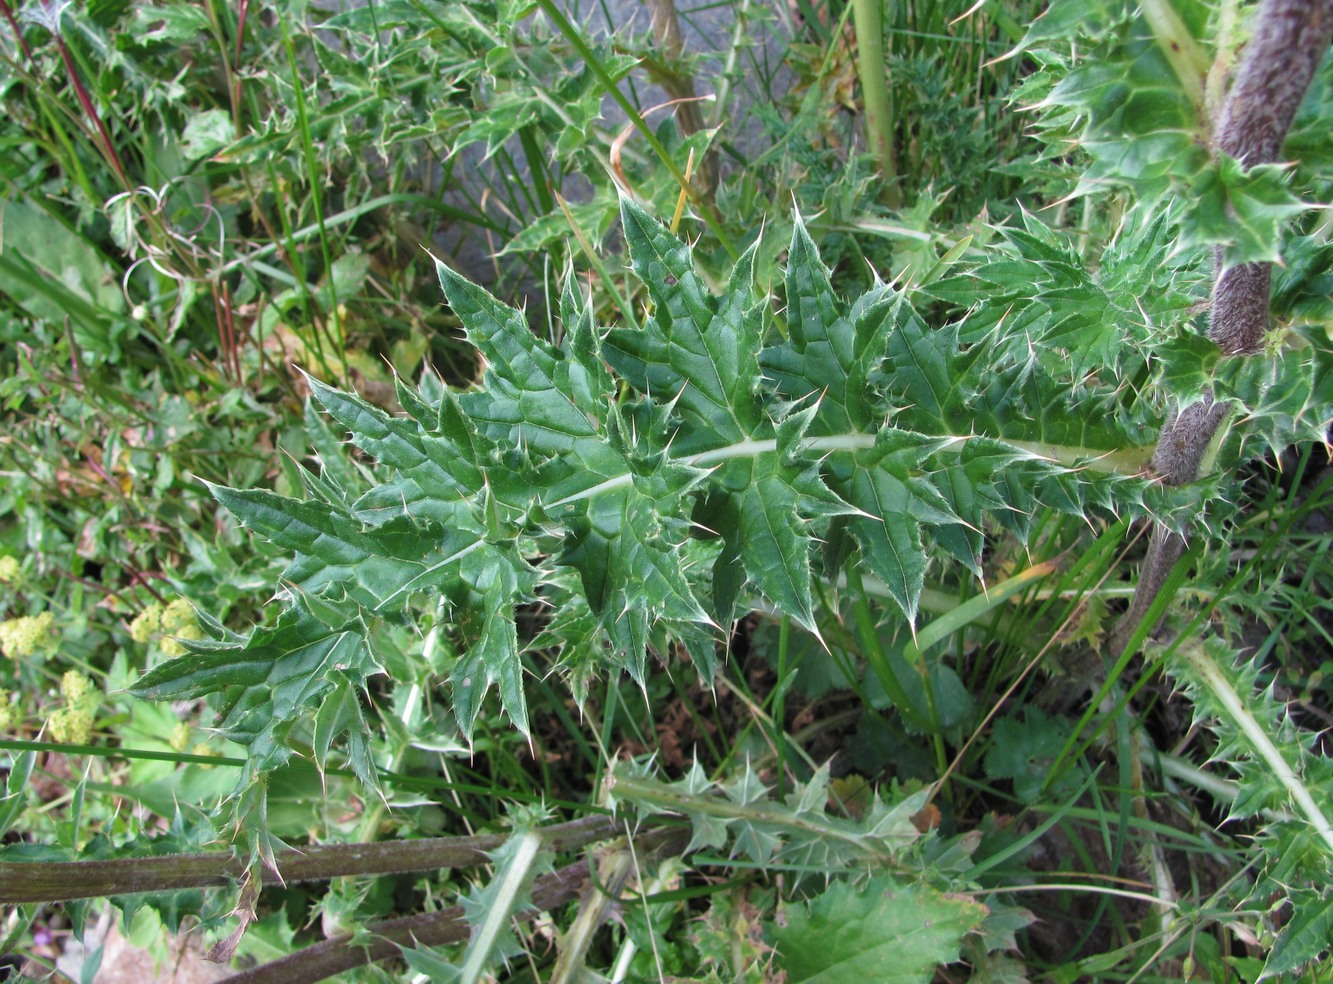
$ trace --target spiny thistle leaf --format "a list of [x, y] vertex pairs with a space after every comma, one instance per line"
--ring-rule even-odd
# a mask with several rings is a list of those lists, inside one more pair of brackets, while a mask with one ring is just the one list
[[673, 400], [675, 409], [690, 426], [683, 437], [672, 443], [678, 455], [771, 435], [771, 425], [760, 409], [758, 360], [762, 329], [753, 287], [754, 247], [738, 260], [725, 296], [720, 300], [710, 293], [694, 269], [690, 248], [626, 198], [622, 203], [622, 222], [635, 273], [645, 283], [654, 311], [641, 330], [615, 329], [607, 336], [605, 356], [612, 367], [638, 391], [659, 401]]
[[1309, 891], [1293, 892], [1291, 898], [1293, 914], [1283, 927], [1264, 964], [1259, 981], [1269, 980], [1299, 971], [1310, 964], [1326, 960], [1330, 941], [1333, 937], [1333, 891], [1323, 887], [1322, 891]]
[[[225, 738], [250, 746], [252, 762], [260, 769], [276, 768], [290, 755], [283, 741], [293, 725], [310, 713], [332, 715], [321, 726], [328, 741], [349, 730], [357, 741], [366, 734], [364, 720], [337, 708], [322, 709], [332, 690], [335, 705], [345, 700], [335, 692], [348, 685], [359, 691], [370, 676], [385, 672], [372, 650], [370, 630], [358, 616], [333, 626], [327, 610], [317, 617], [309, 599], [295, 592], [274, 626], [257, 629], [246, 638], [231, 636], [198, 642], [182, 640], [188, 654], [163, 662], [143, 676], [128, 692], [140, 697], [155, 700], [197, 699], [216, 692], [222, 696], [215, 727]], [[364, 781], [373, 782], [373, 762], [357, 753], [352, 756]]]
[[[719, 632], [761, 598], [817, 633], [813, 586], [815, 547], [830, 540], [835, 565], [858, 562], [882, 579], [909, 622], [914, 618], [931, 558], [953, 557], [980, 576], [983, 526], [992, 517], [1021, 533], [1042, 503], [1079, 515], [1101, 508], [1170, 518], [1199, 492], [1166, 489], [1136, 474], [1144, 457], [1115, 416], [1114, 386], [1068, 377], [1068, 363], [1032, 357], [1027, 330], [993, 318], [977, 333], [967, 321], [927, 328], [902, 292], [881, 283], [850, 303], [837, 297], [805, 227], [796, 221], [784, 280], [790, 337], [765, 347], [771, 317], [753, 285], [753, 250], [739, 261], [722, 296], [714, 296], [694, 267], [690, 248], [627, 199], [620, 208], [631, 260], [653, 304], [641, 328], [599, 332], [569, 277], [559, 303], [565, 338], [559, 347], [533, 334], [517, 312], [438, 263], [443, 291], [486, 364], [480, 387], [454, 396], [426, 377], [419, 391], [398, 382], [401, 417], [313, 380], [312, 397], [376, 466], [332, 467], [307, 479], [308, 499], [212, 487], [216, 498], [249, 528], [291, 553], [285, 611], [273, 629], [256, 629], [247, 639], [208, 640], [141, 680], [141, 693], [161, 697], [222, 692], [226, 729], [276, 746], [297, 716], [315, 714], [316, 762], [322, 767], [340, 734], [358, 771], [368, 773], [367, 735], [356, 692], [379, 666], [369, 652], [376, 625], [423, 602], [442, 607], [456, 661], [447, 668], [458, 725], [470, 736], [492, 685], [516, 727], [527, 729], [516, 606], [545, 601], [555, 610], [539, 639], [557, 644], [578, 694], [598, 666], [622, 667], [641, 679], [647, 652], [680, 644], [705, 675], [714, 672]], [[1056, 283], [1096, 290], [1061, 242], [1035, 226], [1012, 237], [1014, 248]], [[335, 457], [338, 434], [316, 417], [321, 457]], [[968, 306], [985, 321], [985, 302]]]
[[1333, 864], [1333, 761], [1312, 751], [1319, 735], [1298, 728], [1287, 708], [1260, 679], [1266, 672], [1261, 659], [1244, 659], [1222, 639], [1211, 637], [1184, 639], [1165, 654], [1165, 667], [1194, 703], [1196, 720], [1213, 729], [1219, 742], [1211, 757], [1230, 764], [1238, 774], [1237, 797], [1231, 806], [1231, 818], [1263, 816], [1268, 821], [1259, 834], [1264, 864], [1250, 892], [1254, 910], [1267, 911], [1273, 892], [1286, 895], [1295, 912], [1265, 964], [1262, 980], [1290, 970], [1320, 956], [1327, 947], [1330, 913], [1327, 883]]
[[[381, 485], [357, 502], [355, 512], [367, 518], [407, 514], [414, 517], [456, 527], [462, 524], [479, 529], [467, 503], [472, 491], [481, 484], [481, 473], [476, 464], [471, 436], [462, 425], [445, 430], [441, 425], [451, 421], [461, 424], [455, 400], [448, 399], [436, 413], [421, 405], [420, 409], [434, 420], [396, 418], [353, 394], [342, 392], [308, 376], [312, 394], [327, 413], [354, 436], [357, 446], [396, 473], [396, 482]], [[399, 384], [400, 399], [410, 391]], [[451, 439], [439, 440], [446, 432]]]
[[797, 784], [782, 803], [775, 802], [756, 770], [748, 763], [728, 782], [715, 782], [695, 763], [685, 778], [668, 784], [652, 777], [652, 764], [642, 760], [617, 762], [609, 788], [610, 806], [629, 804], [643, 817], [664, 813], [684, 813], [694, 826], [690, 849], [701, 847], [721, 848], [762, 866], [781, 865], [799, 883], [801, 874], [843, 869], [853, 870], [898, 858], [911, 846], [936, 834], [920, 832], [911, 819], [926, 805], [927, 790], [906, 793], [894, 787], [892, 803], [886, 803], [876, 794], [860, 820], [828, 814], [828, 770], [821, 767], [807, 783]]
[[472, 933], [464, 958], [461, 979], [472, 981], [479, 980], [481, 970], [523, 952], [512, 931], [512, 916], [531, 907], [530, 886], [536, 877], [551, 870], [551, 854], [544, 849], [541, 832], [521, 824], [504, 844], [490, 854], [494, 869], [493, 877], [485, 886], [476, 888], [463, 899], [463, 908]]
[[857, 300], [849, 312], [834, 294], [829, 276], [803, 223], [797, 215], [790, 247], [785, 280], [789, 337], [783, 344], [764, 350], [760, 359], [777, 392], [795, 401], [814, 394], [819, 396], [820, 414], [814, 432], [834, 434], [875, 428], [875, 395], [870, 383], [871, 373], [882, 360], [893, 323], [891, 313], [897, 294], [881, 283]]

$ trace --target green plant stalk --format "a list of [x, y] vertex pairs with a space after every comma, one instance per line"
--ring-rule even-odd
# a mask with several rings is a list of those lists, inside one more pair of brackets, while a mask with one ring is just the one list
[[548, 980], [549, 984], [565, 984], [580, 979], [583, 971], [583, 963], [592, 944], [595, 933], [606, 920], [613, 908], [618, 910], [620, 894], [626, 882], [635, 869], [635, 857], [626, 849], [597, 859], [597, 876], [600, 889], [585, 897], [574, 920], [563, 932], [555, 965]]
[[489, 908], [483, 921], [472, 934], [460, 975], [461, 984], [477, 984], [490, 961], [493, 949], [510, 918], [518, 908], [524, 887], [528, 884], [544, 843], [543, 835], [539, 831], [529, 829], [517, 834], [516, 849], [514, 854], [503, 867], [498, 877], [502, 879], [496, 896]]
[[734, 19], [732, 35], [727, 49], [727, 53], [715, 86], [715, 99], [708, 111], [707, 125], [711, 130], [721, 126], [726, 116], [726, 109], [737, 71], [740, 51], [744, 42], [751, 4], [751, 0], [741, 0], [732, 7]]
[[416, 206], [428, 208], [446, 218], [478, 225], [492, 232], [503, 231], [493, 221], [449, 205], [431, 197], [409, 193], [390, 193], [373, 198], [324, 219], [322, 226], [318, 223], [284, 231], [283, 241], [271, 242], [224, 264], [218, 272], [224, 274], [250, 265], [256, 261], [285, 251], [289, 253], [295, 244], [314, 238], [331, 229], [355, 222], [369, 213], [388, 206]]
[[898, 185], [897, 168], [893, 143], [894, 123], [892, 103], [888, 88], [884, 46], [884, 21], [883, 4], [889, 0], [853, 0], [853, 19], [857, 42], [857, 64], [865, 105], [867, 142], [882, 181], [881, 200], [892, 209], [902, 205], [902, 192]]
[[[1093, 697], [1078, 724], [1073, 728], [1060, 753], [1051, 767], [1042, 791], [1046, 790], [1054, 779], [1060, 775], [1061, 766], [1069, 757], [1082, 732], [1101, 711], [1101, 704], [1124, 674], [1133, 658], [1139, 651], [1151, 630], [1165, 613], [1176, 592], [1184, 582], [1186, 574], [1184, 567], [1174, 566], [1168, 569], [1168, 575], [1160, 592], [1155, 596], [1142, 619], [1134, 623], [1133, 630], [1122, 643], [1113, 639], [1111, 644], [1122, 647], [1117, 661]], [[1110, 721], [1110, 715], [1105, 715], [1093, 735], [1084, 740], [1078, 751], [1081, 756]], [[1139, 679], [1139, 687], [1150, 678], [1145, 674]], [[1190, 553], [1195, 556], [1200, 549], [1197, 545]]]
[[100, 197], [94, 190], [89, 176], [78, 154], [72, 139], [50, 105], [56, 100], [43, 99], [39, 97], [38, 102], [42, 116], [46, 118], [54, 133], [55, 139], [65, 151], [65, 160], [60, 163], [62, 171], [71, 173], [75, 182], [87, 197], [89, 201], [98, 201]]
[[[1105, 474], [1136, 475], [1148, 455], [1145, 450], [1136, 448], [1102, 453], [1089, 449], [1060, 445], [1006, 439], [1003, 443], [1028, 452], [1036, 457]], [[672, 463], [701, 468], [734, 458], [747, 458], [778, 451], [776, 438], [740, 442], [685, 458], [669, 459]], [[809, 438], [797, 443], [797, 453], [818, 452], [834, 453], [873, 449], [876, 442], [875, 434], [850, 433]], [[627, 472], [549, 504], [549, 509], [592, 498], [604, 493], [632, 485], [634, 476]], [[960, 451], [970, 435], [954, 435], [938, 451]]]
[[[884, 651], [880, 644], [861, 580], [859, 569], [854, 564], [847, 569], [847, 582], [852, 596], [853, 614], [862, 651], [888, 695], [903, 716], [925, 732], [935, 733], [933, 706], [924, 711], [911, 700], [903, 681], [910, 669], [902, 659]], [[930, 691], [928, 685], [925, 691], [929, 701]]]
[[1223, 0], [1218, 4], [1217, 25], [1215, 33], [1215, 56], [1209, 66], [1205, 82], [1205, 106], [1208, 120], [1213, 121], [1220, 117], [1225, 98], [1226, 88], [1235, 59], [1239, 0]]
[[[1033, 891], [1070, 891], [1111, 896], [1156, 905], [1162, 901], [1151, 894], [1124, 889], [1110, 888], [1102, 886], [1074, 883], [1043, 883], [1034, 885], [1006, 886], [986, 889], [987, 893], [1023, 893]], [[1173, 905], [1173, 910], [1180, 907]]]
[[1219, 670], [1199, 638], [1191, 638], [1182, 641], [1178, 650], [1197, 675], [1200, 680], [1216, 698], [1256, 752], [1268, 766], [1301, 812], [1329, 849], [1333, 852], [1333, 825], [1313, 797], [1308, 786], [1304, 783], [1269, 736], [1265, 728], [1253, 715], [1242, 698]]
[[1048, 563], [1038, 563], [961, 604], [954, 605], [949, 611], [920, 629], [913, 640], [906, 645], [903, 656], [910, 661], [916, 661], [926, 650], [957, 632], [965, 626], [976, 621], [1015, 595], [1023, 592], [1055, 571], [1055, 565]]
[[845, 830], [833, 824], [816, 822], [803, 815], [767, 805], [739, 804], [711, 797], [692, 796], [656, 780], [613, 773], [606, 778], [607, 794], [617, 801], [625, 800], [682, 815], [700, 814], [726, 820], [736, 820], [773, 825], [849, 844], [870, 858], [892, 861], [893, 857], [880, 849], [860, 832]]
[[[648, 938], [652, 951], [658, 979], [664, 979], [662, 959], [657, 944], [657, 933], [652, 930], [650, 900], [661, 894], [662, 890], [678, 880], [683, 873], [680, 859], [667, 859], [661, 864], [651, 880], [645, 883], [640, 871], [637, 903], [641, 908], [649, 929]], [[628, 933], [612, 966], [611, 981], [615, 984], [628, 980], [632, 963], [639, 946], [632, 934]], [[631, 841], [628, 852], [638, 869], [638, 865]], [[667, 903], [657, 901], [658, 906]]]
[[[1152, 742], [1144, 735], [1141, 725], [1130, 730], [1135, 723], [1126, 707], [1118, 715], [1125, 724], [1116, 728], [1118, 743], [1129, 746], [1127, 759], [1131, 764], [1134, 816], [1140, 820], [1148, 820], [1148, 801], [1149, 791], [1145, 790], [1143, 772], [1145, 750], [1153, 750]], [[1151, 861], [1150, 869], [1157, 896], [1174, 903], [1178, 896], [1161, 841], [1153, 832], [1145, 832], [1146, 847], [1143, 851]], [[1174, 913], [1171, 909], [1159, 906], [1158, 916], [1164, 929], [1169, 929], [1175, 921]], [[1127, 820], [1122, 817], [1123, 828], [1117, 831], [1117, 849], [1121, 848], [1128, 826]]]
[[1191, 34], [1168, 0], [1142, 0], [1140, 8], [1158, 44], [1197, 111], [1203, 113], [1205, 106], [1204, 79], [1210, 64], [1207, 55]]
[[[281, 229], [281, 238], [276, 238], [268, 246], [255, 251], [254, 259], [266, 254], [269, 249], [275, 254], [280, 252], [294, 273], [296, 296], [301, 309], [302, 320], [313, 325], [315, 317], [313, 309], [305, 258], [300, 250], [296, 248], [292, 219], [286, 208], [278, 207], [276, 211]], [[331, 377], [335, 376], [327, 366], [322, 337], [317, 330], [312, 335], [314, 353], [320, 365]], [[275, 188], [282, 187], [281, 179], [271, 159], [266, 164], [270, 185]], [[245, 274], [249, 275], [253, 267], [247, 260], [235, 260], [234, 264], [242, 268]], [[324, 232], [319, 223], [309, 227], [312, 238]], [[231, 268], [229, 264], [222, 267], [218, 274], [225, 274]], [[256, 279], [256, 289], [262, 289]]]
[[[442, 597], [436, 604], [435, 622], [428, 632], [422, 647], [422, 658], [426, 666], [434, 665], [435, 651], [440, 647], [442, 636], [442, 622], [445, 616], [447, 603]], [[355, 840], [364, 842], [374, 838], [388, 808], [385, 798], [381, 795], [359, 823]], [[393, 754], [389, 771], [394, 772], [401, 768], [411, 747], [409, 733], [399, 738], [399, 743]], [[420, 685], [413, 683], [406, 703], [405, 718], [416, 716], [420, 712], [423, 693]], [[405, 719], [404, 726], [409, 725]]]
[[[224, 885], [242, 876], [248, 868], [244, 860], [225, 852], [64, 862], [0, 862], [0, 904], [59, 901], [150, 892], [163, 892]], [[364, 877], [489, 864], [489, 853], [505, 845], [508, 835], [488, 835], [309, 846], [276, 855], [277, 870], [263, 870], [263, 885], [326, 880], [347, 876]], [[621, 830], [612, 816], [596, 815], [546, 827], [537, 835], [551, 851], [571, 851], [617, 836]]]
[[[816, 771], [819, 767], [800, 744], [786, 739], [792, 738], [746, 687], [744, 678], [735, 681], [726, 680], [723, 685], [750, 710], [750, 719], [731, 742], [732, 747], [724, 753], [710, 743], [709, 753], [720, 762], [713, 772], [716, 777], [723, 774], [734, 764], [740, 750], [745, 747], [751, 730], [757, 727], [771, 749], [764, 757], [777, 761], [778, 743], [773, 735], [782, 735], [787, 750], [803, 760], [810, 772]], [[698, 712], [691, 712], [694, 719], [698, 721]]]
[[525, 126], [519, 132], [520, 142], [532, 177], [539, 207], [543, 213], [549, 213], [554, 209], [555, 205], [548, 175], [546, 171], [536, 129], [532, 126]]
[[582, 253], [589, 262], [604, 288], [608, 291], [627, 326], [637, 330], [641, 327], [632, 306], [617, 286], [614, 278], [593, 246], [585, 230], [579, 224], [561, 193], [555, 192], [554, 197], [569, 224]]
[[794, 679], [794, 667], [788, 667], [791, 617], [784, 613], [779, 620], [777, 681], [773, 696], [773, 717], [777, 725], [774, 735], [777, 753], [777, 779], [779, 797], [785, 794], [787, 759], [787, 737], [785, 727], [785, 696]]
[[1234, 802], [1241, 790], [1238, 783], [1211, 774], [1188, 761], [1178, 756], [1157, 752], [1154, 759], [1163, 774], [1187, 783], [1209, 794], [1220, 806]]

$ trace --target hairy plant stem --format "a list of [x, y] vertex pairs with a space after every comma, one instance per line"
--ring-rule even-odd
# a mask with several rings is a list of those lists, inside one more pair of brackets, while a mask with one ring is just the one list
[[[360, 966], [400, 956], [403, 948], [442, 946], [467, 941], [473, 929], [461, 904], [433, 912], [365, 924], [358, 937], [344, 933], [251, 970], [225, 979], [224, 984], [310, 984]], [[535, 880], [530, 891], [532, 907], [513, 916], [526, 921], [573, 900], [590, 889], [590, 863], [582, 859]], [[639, 851], [651, 851], [660, 856], [680, 853], [688, 843], [688, 829], [677, 827], [660, 827], [635, 836]]]
[[[436, 911], [370, 923], [362, 927], [363, 939], [360, 943], [350, 934], [340, 934], [256, 968], [224, 979], [224, 984], [312, 984], [360, 966], [399, 957], [403, 949], [440, 946], [461, 943], [469, 939], [472, 929], [461, 904]], [[563, 867], [534, 881], [531, 891], [532, 909], [514, 915], [518, 919], [527, 920], [576, 898], [583, 891], [589, 872], [587, 862], [581, 861]]]
[[680, 815], [701, 815], [724, 820], [771, 825], [824, 840], [846, 844], [877, 862], [891, 864], [895, 859], [892, 849], [880, 838], [838, 823], [832, 818], [821, 818], [811, 814], [793, 812], [790, 808], [776, 805], [766, 799], [744, 803], [691, 793], [661, 781], [626, 774], [622, 772], [612, 772], [605, 780], [608, 797], [618, 803], [626, 802]]
[[[1255, 14], [1256, 27], [1214, 128], [1215, 151], [1232, 157], [1248, 167], [1275, 162], [1295, 114], [1333, 37], [1333, 0], [1266, 0]], [[1215, 251], [1215, 276], [1208, 335], [1228, 357], [1245, 357], [1260, 350], [1269, 327], [1270, 265], [1256, 262], [1226, 268], [1223, 248]], [[1194, 482], [1218, 429], [1231, 409], [1207, 393], [1195, 404], [1173, 407], [1162, 430], [1152, 463], [1154, 470], [1168, 486]], [[1154, 528], [1133, 601], [1113, 634], [1113, 647], [1124, 648], [1184, 551], [1185, 539], [1159, 525]]]
[[[59, 901], [145, 892], [161, 892], [225, 885], [246, 873], [246, 861], [227, 852], [67, 862], [0, 862], [0, 904]], [[263, 885], [327, 880], [338, 877], [394, 874], [488, 864], [489, 853], [504, 845], [508, 835], [494, 834], [465, 837], [433, 838], [375, 843], [321, 845], [277, 854], [277, 870], [263, 871]], [[618, 835], [620, 829], [612, 816], [594, 815], [540, 829], [547, 849], [566, 852]]]

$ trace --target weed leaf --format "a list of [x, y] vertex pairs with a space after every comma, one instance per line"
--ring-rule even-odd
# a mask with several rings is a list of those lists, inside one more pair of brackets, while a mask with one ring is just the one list
[[863, 979], [895, 984], [930, 981], [938, 965], [957, 960], [962, 937], [980, 924], [986, 913], [985, 907], [968, 899], [946, 896], [920, 886], [899, 884], [886, 876], [877, 876], [859, 889], [841, 881], [807, 904], [787, 907], [787, 925], [771, 930], [787, 981], [820, 984]]

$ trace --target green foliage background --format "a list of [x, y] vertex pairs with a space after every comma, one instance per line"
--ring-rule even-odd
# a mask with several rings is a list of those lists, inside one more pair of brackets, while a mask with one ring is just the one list
[[[714, 52], [678, 52], [644, 21], [607, 34], [596, 11], [537, 3], [394, 0], [334, 13], [307, 4], [2, 4], [0, 83], [6, 102], [0, 266], [0, 640], [6, 659], [1, 870], [11, 880], [57, 861], [233, 850], [249, 882], [115, 898], [137, 943], [196, 922], [244, 957], [324, 966], [422, 909], [434, 928], [363, 975], [459, 978], [887, 979], [1316, 979], [1329, 934], [1328, 533], [1330, 383], [1330, 62], [1325, 57], [1284, 146], [1290, 163], [1246, 167], [1213, 149], [1213, 130], [1258, 11], [1237, 1], [760, 5], [737, 0]], [[433, 863], [391, 870], [428, 872], [257, 889], [287, 847], [403, 841], [508, 831], [476, 876]], [[1204, 336], [1218, 267], [1274, 262], [1273, 327], [1262, 353], [1228, 359]], [[1164, 418], [1206, 394], [1232, 407], [1198, 481], [1171, 487], [1149, 469]], [[1112, 627], [1136, 583], [1134, 532], [1151, 522], [1187, 536], [1189, 550], [1147, 621], [1122, 646]], [[84, 930], [100, 902], [70, 902], [64, 916], [25, 900], [6, 928], [7, 946], [52, 961], [36, 941], [48, 924]], [[635, 836], [592, 851], [563, 839], [559, 819], [612, 814]], [[716, 98], [670, 116], [649, 87]], [[891, 80], [888, 119], [865, 114], [875, 73]], [[587, 855], [606, 897], [567, 889]], [[551, 953], [530, 924], [535, 904], [560, 941]], [[689, 26], [705, 11], [658, 7]]]

